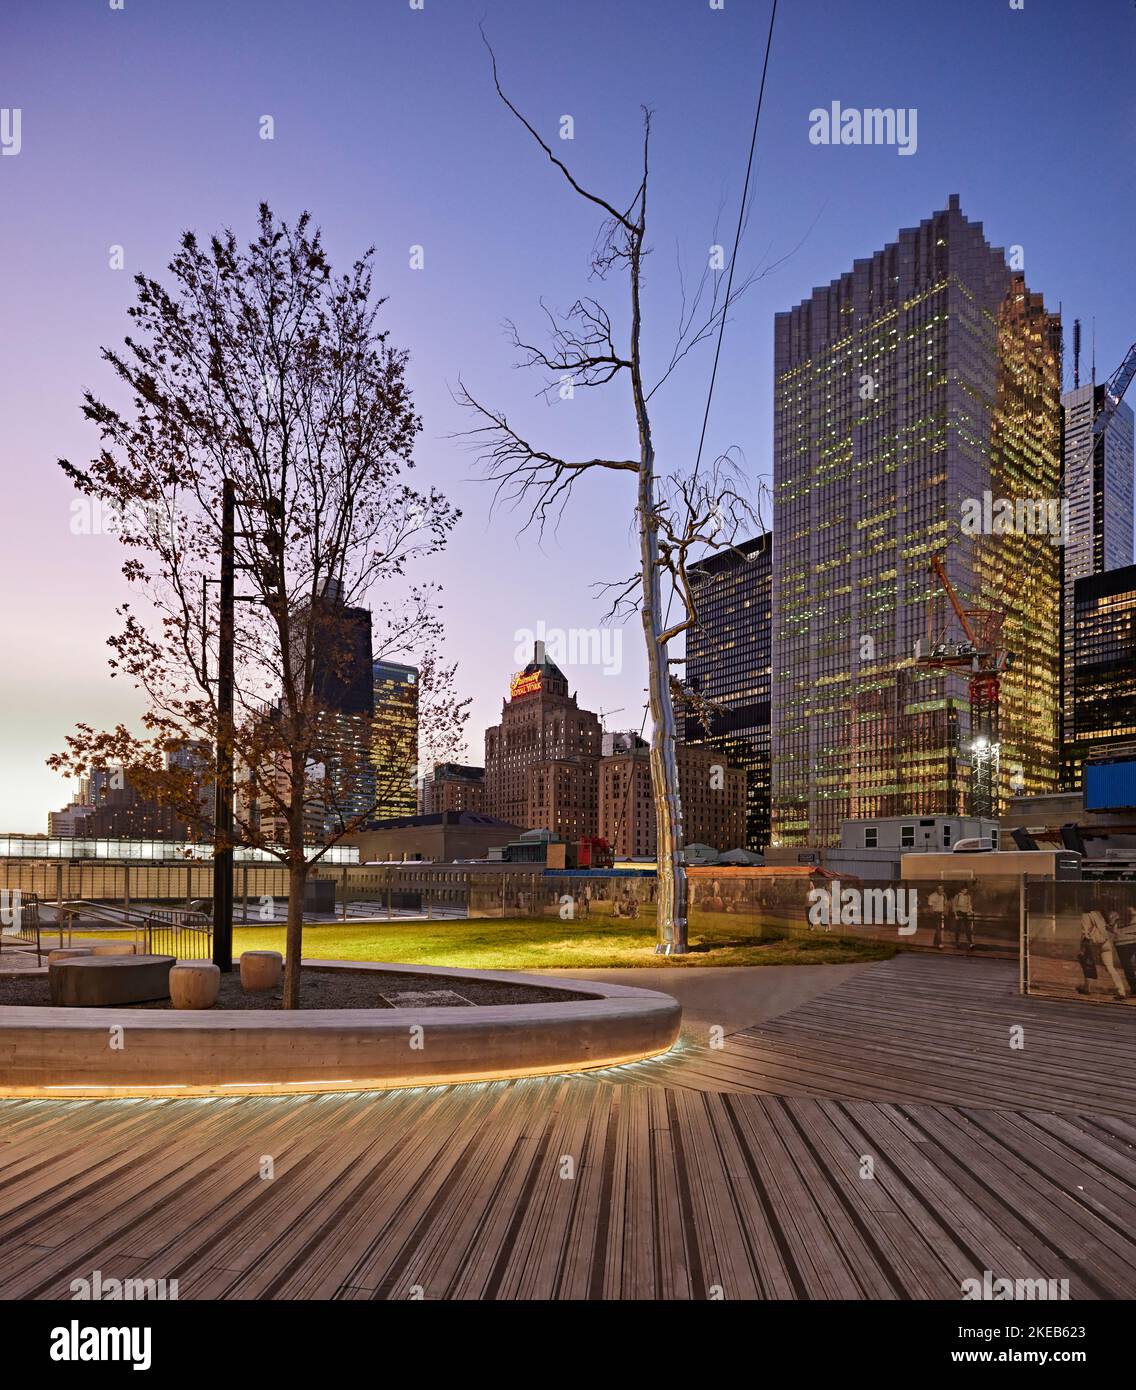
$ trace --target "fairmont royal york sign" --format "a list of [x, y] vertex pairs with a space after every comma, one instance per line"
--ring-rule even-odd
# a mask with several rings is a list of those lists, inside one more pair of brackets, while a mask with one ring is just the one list
[[538, 671], [528, 673], [522, 673], [511, 678], [510, 693], [512, 699], [541, 691], [542, 672]]

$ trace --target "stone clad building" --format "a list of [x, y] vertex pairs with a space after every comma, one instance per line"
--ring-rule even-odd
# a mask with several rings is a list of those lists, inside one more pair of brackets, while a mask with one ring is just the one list
[[[678, 743], [676, 750], [682, 811], [682, 840], [684, 844], [707, 844], [721, 851], [745, 847], [747, 831], [746, 771], [728, 765], [721, 753], [709, 747]], [[609, 842], [616, 855], [644, 858], [657, 855], [656, 823], [647, 748], [618, 752], [602, 760], [599, 771], [599, 834]]]
[[435, 764], [433, 771], [425, 780], [423, 788], [423, 814], [431, 814], [449, 811], [459, 812], [467, 810], [481, 812], [485, 807], [485, 769], [479, 767], [448, 762]]
[[551, 830], [569, 841], [598, 833], [596, 769], [601, 755], [601, 724], [595, 713], [580, 709], [561, 670], [545, 656], [544, 643], [537, 642], [533, 660], [512, 680], [509, 698], [503, 702], [501, 723], [485, 731], [485, 811], [509, 823]]

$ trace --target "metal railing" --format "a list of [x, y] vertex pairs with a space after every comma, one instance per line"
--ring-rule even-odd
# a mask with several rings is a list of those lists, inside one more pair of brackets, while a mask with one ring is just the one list
[[189, 910], [159, 910], [147, 914], [145, 926], [146, 953], [172, 956], [179, 960], [208, 960], [212, 958], [212, 921], [206, 914]]
[[10, 943], [14, 941], [35, 945], [37, 953], [37, 964], [40, 959], [40, 927], [38, 894], [17, 889], [4, 889], [3, 894], [2, 923], [0, 927], [0, 951], [5, 938]]

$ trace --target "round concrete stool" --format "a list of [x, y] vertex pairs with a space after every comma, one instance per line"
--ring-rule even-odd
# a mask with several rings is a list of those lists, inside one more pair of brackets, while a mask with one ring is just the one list
[[172, 1007], [176, 1009], [207, 1009], [214, 1005], [218, 996], [220, 980], [220, 969], [212, 962], [196, 961], [174, 965], [169, 972], [169, 988]]
[[280, 952], [266, 950], [244, 951], [240, 958], [240, 978], [242, 988], [247, 991], [256, 992], [271, 990], [281, 985], [283, 969], [283, 958]]
[[95, 956], [111, 955], [134, 955], [138, 954], [136, 942], [121, 940], [105, 940], [93, 942], [90, 949]]
[[80, 948], [58, 948], [50, 951], [47, 958], [49, 966], [58, 961], [93, 955], [92, 949], [88, 947]]

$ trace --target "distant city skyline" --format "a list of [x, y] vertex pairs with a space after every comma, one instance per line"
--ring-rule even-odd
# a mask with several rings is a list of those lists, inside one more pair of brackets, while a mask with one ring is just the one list
[[[475, 483], [471, 454], [454, 435], [472, 424], [451, 398], [460, 376], [536, 436], [569, 452], [635, 447], [625, 388], [544, 404], [511, 368], [515, 356], [499, 329], [507, 317], [538, 342], [541, 296], [560, 309], [591, 292], [622, 314], [623, 285], [596, 286], [586, 274], [596, 223], [524, 139], [496, 99], [476, 23], [483, 16], [509, 93], [552, 141], [566, 112], [573, 117], [572, 165], [600, 193], [630, 197], [636, 184], [640, 102], [655, 108], [646, 338], [649, 360], [665, 369], [679, 308], [676, 248], [691, 282], [736, 218], [769, 6], [732, 0], [721, 10], [682, 0], [626, 0], [621, 6], [488, 0], [482, 11], [327, 3], [318, 15], [299, 3], [85, 7], [10, 0], [0, 55], [0, 107], [21, 111], [19, 153], [0, 158], [3, 339], [0, 343], [0, 462], [6, 489], [8, 584], [0, 741], [0, 831], [42, 832], [70, 788], [43, 765], [77, 723], [136, 725], [142, 700], [105, 666], [115, 607], [126, 598], [121, 548], [74, 495], [54, 460], [91, 458], [99, 439], [80, 414], [81, 391], [112, 386], [98, 349], [122, 343], [135, 272], [162, 278], [184, 228], [252, 237], [258, 200], [291, 221], [306, 207], [322, 226], [335, 267], [376, 243], [382, 324], [410, 355], [408, 378], [424, 421], [417, 481], [437, 483], [466, 512], [435, 572], [446, 593], [446, 660], [457, 660], [459, 689], [473, 697], [465, 761], [478, 762], [523, 630], [594, 631], [606, 607], [590, 584], [622, 576], [632, 553], [625, 480], [606, 481], [571, 507], [542, 550], [508, 512], [489, 519], [490, 489]], [[1130, 180], [1136, 116], [1129, 71], [1136, 12], [1118, 1], [1083, 9], [989, 4], [946, 15], [940, 6], [884, 0], [872, 7], [830, 3], [820, 32], [809, 9], [783, 5], [778, 16], [740, 268], [768, 266], [729, 322], [706, 444], [711, 455], [737, 445], [752, 485], [771, 476], [773, 318], [957, 193], [993, 245], [1021, 248], [1027, 282], [1066, 323], [1065, 389], [1072, 387], [1071, 320], [1084, 322], [1083, 383], [1095, 348], [1097, 382], [1107, 379], [1136, 335], [1136, 279], [1126, 269], [1136, 202]], [[584, 663], [560, 663], [583, 708], [618, 711], [618, 727], [639, 727], [645, 683], [641, 628], [634, 614], [617, 647], [578, 643]], [[654, 400], [661, 471], [692, 462], [706, 399], [710, 351], [691, 355]], [[810, 111], [840, 107], [918, 112], [918, 140], [909, 149], [812, 143]]]

